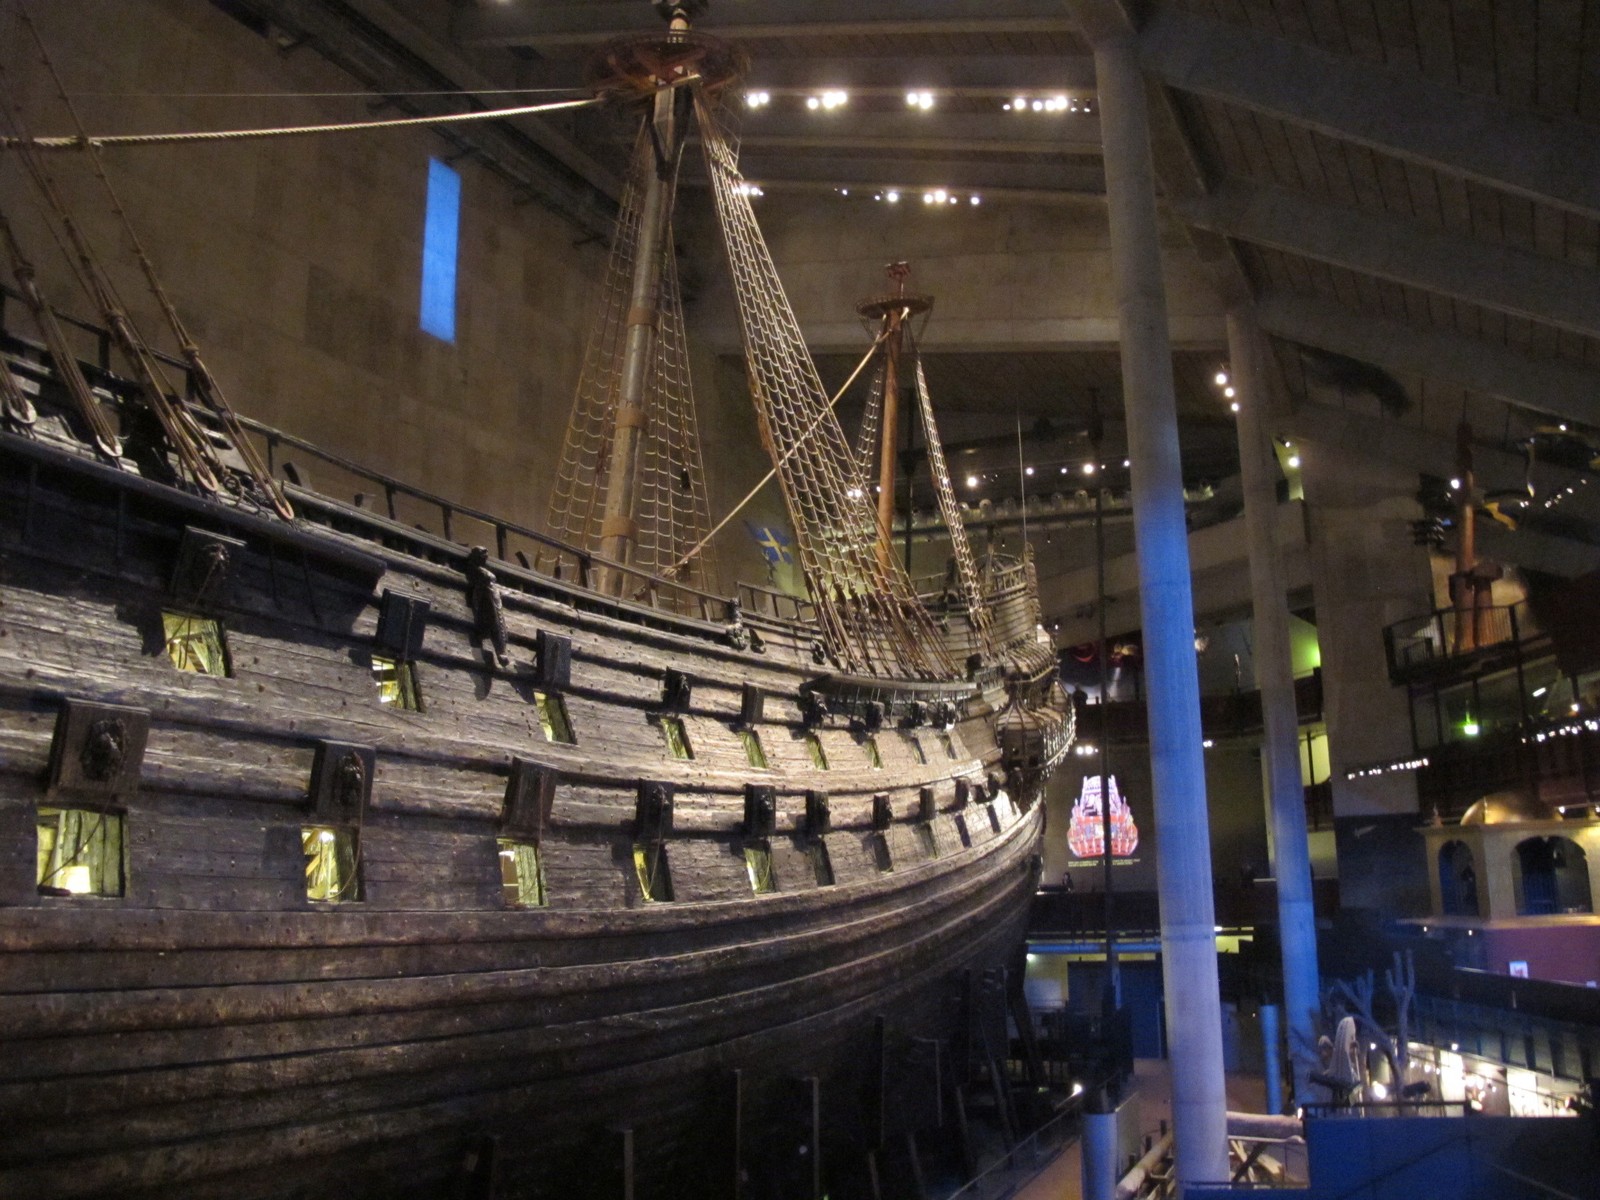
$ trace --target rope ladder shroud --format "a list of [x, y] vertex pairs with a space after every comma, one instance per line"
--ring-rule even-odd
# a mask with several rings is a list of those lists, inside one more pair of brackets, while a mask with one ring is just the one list
[[703, 151], [737, 299], [745, 345], [747, 373], [762, 438], [774, 462], [825, 641], [835, 656], [850, 672], [916, 678], [949, 678], [957, 674], [929, 615], [919, 602], [899, 560], [881, 563], [875, 550], [882, 532], [875, 507], [860, 485], [860, 463], [834, 414], [757, 226], [734, 148], [710, 99], [697, 91], [695, 98]]

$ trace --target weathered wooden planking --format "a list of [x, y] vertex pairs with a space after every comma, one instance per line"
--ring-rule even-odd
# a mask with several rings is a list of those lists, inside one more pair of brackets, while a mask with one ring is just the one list
[[[819, 986], [797, 996], [792, 989], [768, 986], [721, 993], [675, 1008], [659, 1007], [645, 1020], [641, 1013], [620, 1024], [600, 1024], [588, 1033], [560, 1026], [560, 1013], [524, 1013], [549, 1018], [519, 1032], [513, 1041], [491, 1039], [494, 1057], [511, 1078], [539, 1077], [554, 1064], [525, 1056], [542, 1044], [562, 1050], [559, 1065], [586, 1073], [628, 1063], [634, 1052], [625, 1044], [643, 1036], [658, 1054], [690, 1049], [703, 1040], [701, 1009], [711, 1008], [727, 1036], [742, 1036], [769, 1026], [771, 1013], [780, 1012], [787, 1021], [842, 1005], [895, 983], [904, 963], [940, 957], [939, 946], [954, 939], [970, 937], [972, 929], [992, 929], [993, 904], [1015, 905], [1014, 886], [948, 921], [936, 914], [912, 927], [912, 940], [902, 945], [887, 940], [876, 943], [867, 973], [848, 964], [825, 966], [818, 974]], [[172, 1132], [189, 1137], [203, 1129], [217, 1130], [257, 1122], [275, 1125], [284, 1110], [311, 1121], [330, 1108], [346, 1112], [363, 1105], [360, 1087], [331, 1087], [340, 1077], [338, 1062], [349, 1055], [337, 1054], [327, 1057], [327, 1072], [308, 1071], [306, 1090], [297, 1097], [283, 1097], [287, 1081], [278, 1077], [278, 1095], [242, 1094], [231, 1104], [150, 1117], [151, 1123], [166, 1119]], [[113, 1110], [97, 1134], [95, 1123], [79, 1121], [67, 1126], [47, 1118], [26, 1144], [29, 1156], [70, 1146], [87, 1147], [106, 1137], [126, 1138], [127, 1109]], [[408, 1071], [409, 1080], [390, 1079], [386, 1086], [375, 1085], [368, 1095], [392, 1102], [401, 1094], [426, 1092], [447, 1059], [431, 1072]], [[261, 1028], [255, 1045], [283, 1049], [269, 1027]], [[253, 1061], [240, 1067], [247, 1072], [277, 1071], [274, 1065]], [[438, 1048], [430, 1037], [413, 1049], [436, 1058]], [[455, 1063], [475, 1057], [461, 1045], [455, 1045]], [[479, 1085], [493, 1088], [497, 1081], [493, 1070]], [[91, 1093], [100, 1083], [95, 1079], [85, 1079]], [[144, 1136], [160, 1136], [153, 1127]], [[389, 1060], [389, 1071], [401, 1065]]]
[[[645, 1024], [658, 1032], [670, 1024], [692, 1039], [695, 1031], [665, 1015], [670, 1004], [724, 1001], [733, 995], [719, 972], [739, 982], [734, 991], [767, 988], [775, 1003], [797, 1006], [827, 1002], [878, 971], [895, 971], [901, 949], [914, 944], [931, 945], [1015, 893], [1015, 882], [985, 888], [962, 905], [903, 911], [894, 923], [862, 923], [847, 933], [820, 935], [804, 954], [756, 947], [711, 961], [724, 963], [716, 971], [685, 957], [667, 956], [659, 964], [635, 964], [622, 976], [569, 971], [496, 972], [461, 985], [449, 980], [378, 983], [243, 989], [211, 989], [193, 998], [150, 993], [143, 1001], [151, 1019], [167, 1025], [166, 1031], [97, 1033], [95, 1016], [105, 1005], [92, 996], [74, 1001], [79, 1029], [41, 1042], [19, 1039], [6, 1073], [11, 1079], [90, 1072], [97, 1079], [123, 1062], [143, 1068], [257, 1055], [266, 1046], [278, 1054], [306, 1054], [354, 1045], [397, 1045], [409, 1038], [433, 1038], [446, 1027], [459, 1031], [526, 1028], [550, 1047], [592, 1046], [614, 1034], [638, 1032], [637, 1020], [584, 1033], [558, 1025], [639, 1011], [637, 989], [654, 998], [658, 1017]], [[830, 988], [783, 992], [797, 970], [807, 977], [824, 974], [834, 980]], [[284, 1009], [275, 1021], [261, 1021], [289, 1003], [316, 1002], [292, 1020]], [[442, 1021], [432, 1008], [452, 1006], [471, 1021]], [[243, 1007], [249, 995], [273, 1006], [258, 1013]], [[13, 1004], [9, 1013], [22, 1023], [30, 1017]], [[394, 1008], [405, 996], [425, 1007]], [[198, 1024], [207, 1011], [223, 1025]], [[306, 1064], [309, 1079], [319, 1079], [313, 1060]], [[171, 1014], [173, 1003], [186, 1005], [189, 1011]], [[225, 1009], [205, 1007], [225, 1001]]]

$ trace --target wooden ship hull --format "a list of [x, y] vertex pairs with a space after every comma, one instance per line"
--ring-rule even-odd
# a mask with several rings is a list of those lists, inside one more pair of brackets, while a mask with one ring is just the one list
[[[490, 1196], [620, 1194], [625, 1170], [644, 1196], [739, 1196], [739, 1177], [799, 1178], [785, 1194], [812, 1195], [809, 1165], [842, 1182], [889, 1138], [951, 1121], [950, 1088], [1005, 1051], [983, 1029], [983, 996], [1016, 948], [1037, 875], [1041, 809], [1006, 791], [994, 715], [1004, 688], [839, 680], [818, 672], [805, 626], [752, 612], [707, 621], [623, 602], [497, 560], [507, 655], [500, 660], [469, 600], [465, 547], [301, 490], [293, 525], [194, 498], [35, 440], [0, 437], [0, 732], [1, 926], [0, 1191], [18, 1196], [295, 1195], [441, 1195], [494, 1178]], [[121, 895], [41, 894], [35, 845], [41, 809], [105, 812], [121, 818]], [[421, 711], [382, 703], [373, 672], [386, 592], [428, 604], [412, 666]], [[359, 891], [337, 904], [307, 898], [305, 831], [323, 826], [355, 829]], [[229, 669], [225, 678], [176, 669], [163, 634], [163, 613], [201, 608], [220, 625]], [[536, 840], [545, 904], [509, 908], [498, 855], [508, 834]], [[107, 716], [126, 721], [130, 750], [110, 779], [90, 779], [81, 728]], [[233, 538], [226, 572], [198, 605], [182, 564], [198, 533]], [[369, 755], [365, 793], [328, 809], [327, 763], [347, 747]], [[671, 901], [646, 901], [635, 854], [658, 848], [670, 869]], [[533, 691], [563, 699], [573, 742], [548, 741]], [[547, 781], [547, 811], [532, 823], [512, 811], [529, 778]], [[744, 849], [767, 849], [776, 891], [756, 895]], [[671, 759], [659, 724], [680, 719], [695, 757]], [[643, 799], [655, 782], [674, 789], [666, 826]], [[755, 731], [770, 767], [752, 768], [743, 731]], [[950, 728], [908, 717], [946, 703]], [[813, 696], [832, 687], [832, 714], [818, 718]], [[569, 639], [564, 677], [547, 659]], [[665, 694], [670, 671], [688, 694]]]
[[[41, 344], [0, 318], [0, 1116], [0, 1195], [24, 1197], [729, 1197], [882, 1197], [879, 1168], [932, 1132], [971, 1159], [963, 1096], [976, 1080], [1008, 1119], [1006, 1009], [1022, 1012], [1018, 949], [1039, 870], [1040, 790], [1073, 734], [1026, 562], [979, 576], [963, 534], [953, 531], [961, 589], [921, 598], [890, 551], [765, 252], [712, 94], [739, 56], [689, 32], [679, 12], [668, 35], [610, 50], [612, 87], [632, 90], [662, 130], [696, 110], [744, 314], [753, 392], [791, 515], [812, 599], [699, 590], [684, 569], [712, 539], [697, 449], [670, 461], [639, 443], [693, 429], [668, 221], [679, 137], [641, 137], [545, 533], [464, 510], [233, 416], [170, 304], [164, 310], [185, 358], [166, 358], [136, 335], [103, 285], [99, 363], [82, 362], [2, 220], [21, 293], [0, 304], [31, 311]], [[69, 240], [79, 238], [41, 160], [21, 155]], [[914, 302], [899, 293], [876, 306], [895, 329]], [[919, 364], [918, 387], [931, 448], [938, 449]], [[131, 366], [123, 377], [106, 366], [114, 343]], [[672, 516], [641, 534], [640, 509]]]

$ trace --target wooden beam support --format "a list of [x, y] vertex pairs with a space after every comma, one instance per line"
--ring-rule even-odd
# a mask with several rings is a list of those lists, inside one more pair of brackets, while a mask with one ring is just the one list
[[1188, 223], [1219, 235], [1291, 253], [1592, 336], [1600, 336], [1600, 291], [1592, 269], [1429, 228], [1416, 222], [1317, 201], [1304, 194], [1231, 177], [1206, 196], [1177, 201], [1171, 206]]
[[1389, 369], [1416, 373], [1465, 385], [1526, 409], [1564, 420], [1593, 423], [1597, 416], [1592, 398], [1600, 394], [1600, 370], [1562, 360], [1536, 358], [1464, 334], [1362, 315], [1333, 302], [1270, 292], [1256, 301], [1257, 316], [1263, 330], [1278, 337], [1327, 350]]
[[1600, 143], [1591, 124], [1516, 108], [1426, 79], [1417, 73], [1336, 55], [1241, 25], [1204, 18], [1169, 3], [1161, 4], [1138, 36], [1142, 67], [1176, 89], [1269, 114], [1340, 139], [1590, 216], [1600, 217]]

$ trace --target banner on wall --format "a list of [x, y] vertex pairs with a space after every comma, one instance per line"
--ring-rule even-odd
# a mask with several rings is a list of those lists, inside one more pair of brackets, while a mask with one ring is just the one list
[[[1073, 807], [1068, 833], [1068, 845], [1074, 860], [1099, 859], [1105, 855], [1102, 780], [1099, 775], [1086, 775], [1083, 779], [1079, 796]], [[1130, 807], [1120, 793], [1115, 776], [1108, 776], [1105, 781], [1108, 786], [1111, 844], [1113, 860], [1132, 860], [1139, 847], [1139, 831]]]

